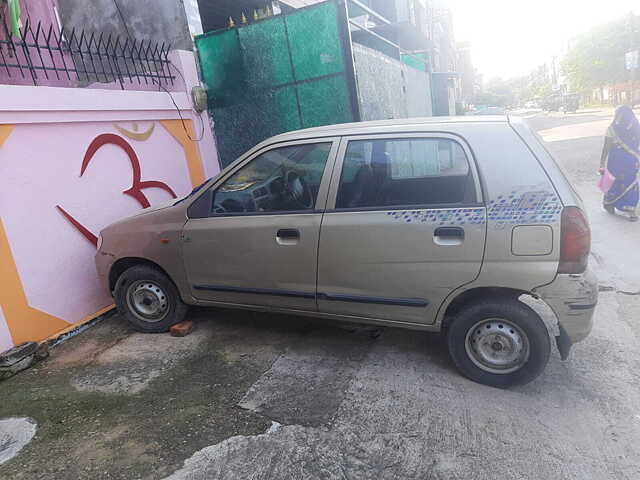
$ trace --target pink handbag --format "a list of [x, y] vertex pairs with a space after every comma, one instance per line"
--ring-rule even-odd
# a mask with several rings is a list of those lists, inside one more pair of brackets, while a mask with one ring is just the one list
[[600, 177], [597, 184], [598, 188], [604, 193], [608, 192], [615, 182], [616, 178], [611, 174], [609, 170], [605, 168], [603, 173]]

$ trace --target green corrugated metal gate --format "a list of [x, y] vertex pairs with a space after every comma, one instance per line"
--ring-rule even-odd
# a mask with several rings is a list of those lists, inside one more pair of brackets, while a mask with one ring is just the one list
[[214, 120], [221, 162], [225, 166], [261, 140], [282, 132], [321, 125], [359, 120], [358, 103], [354, 77], [354, 69], [344, 0], [335, 0], [236, 28], [208, 33], [196, 38], [203, 78], [207, 86], [209, 95], [209, 110]]

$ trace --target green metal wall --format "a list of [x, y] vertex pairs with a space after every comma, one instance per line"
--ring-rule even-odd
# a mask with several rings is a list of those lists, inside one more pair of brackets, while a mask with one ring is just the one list
[[209, 91], [209, 109], [214, 121], [221, 162], [225, 166], [258, 142], [276, 134], [297, 129], [329, 124], [357, 121], [359, 117], [344, 0], [335, 0], [235, 28], [208, 33], [195, 38], [203, 77]]

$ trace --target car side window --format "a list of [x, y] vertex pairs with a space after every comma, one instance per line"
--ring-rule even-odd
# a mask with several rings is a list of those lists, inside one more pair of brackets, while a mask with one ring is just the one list
[[449, 204], [459, 204], [475, 200], [475, 188], [467, 156], [459, 143], [451, 139], [439, 138], [407, 138], [400, 139], [358, 140], [349, 142], [346, 150], [336, 204], [336, 208], [385, 207]]
[[258, 156], [235, 173], [214, 191], [211, 200], [211, 214], [261, 213], [312, 210], [314, 209], [325, 166], [331, 150], [332, 142], [325, 143], [303, 144], [272, 149]]

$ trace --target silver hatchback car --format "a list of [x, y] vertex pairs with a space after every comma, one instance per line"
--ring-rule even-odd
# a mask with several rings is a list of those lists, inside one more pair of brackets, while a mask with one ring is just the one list
[[114, 296], [120, 312], [141, 332], [162, 332], [185, 317], [187, 305], [220, 306], [283, 312], [420, 330], [445, 331], [452, 360], [464, 375], [483, 384], [504, 387], [529, 382], [543, 372], [550, 354], [550, 337], [555, 335], [562, 358], [566, 358], [572, 345], [588, 336], [597, 299], [597, 281], [588, 268], [590, 230], [581, 201], [537, 136], [517, 117], [462, 117], [399, 120], [336, 125], [286, 133], [260, 143], [218, 175], [172, 205], [146, 210], [103, 229], [96, 259], [98, 273]]

